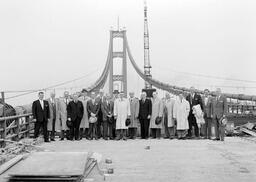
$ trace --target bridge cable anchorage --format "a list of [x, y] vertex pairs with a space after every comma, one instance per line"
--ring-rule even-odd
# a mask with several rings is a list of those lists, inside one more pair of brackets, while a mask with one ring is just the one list
[[30, 94], [43, 90], [47, 90], [60, 86], [65, 85], [69, 83], [71, 83], [78, 80], [84, 79], [84, 78], [89, 76], [96, 72], [97, 71], [99, 70], [97, 69], [95, 69], [95, 70], [81, 77], [79, 77], [75, 79], [64, 82], [54, 85], [44, 88], [35, 90], [32, 90], [25, 93], [16, 95], [9, 97], [5, 98], [7, 99], [11, 99], [22, 96]]
[[[152, 78], [146, 77], [143, 73], [139, 68], [134, 60], [132, 55], [128, 44], [127, 38], [125, 35], [124, 40], [126, 44], [128, 55], [131, 62], [131, 63], [136, 71], [142, 79], [148, 82], [154, 86], [160, 89], [168, 91], [176, 95], [180, 93], [187, 92], [187, 93], [190, 92], [190, 89], [184, 87], [180, 87], [167, 84], [159, 81]], [[235, 94], [223, 93], [226, 97], [233, 99], [246, 100], [256, 101], [256, 96], [254, 95]], [[203, 94], [203, 91], [201, 90], [196, 90], [198, 93]], [[214, 92], [210, 94], [213, 96], [215, 96]]]

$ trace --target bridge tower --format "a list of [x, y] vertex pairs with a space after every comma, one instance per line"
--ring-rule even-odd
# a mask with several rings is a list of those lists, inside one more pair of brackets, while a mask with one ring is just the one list
[[[126, 97], [127, 95], [127, 71], [126, 46], [125, 42], [126, 30], [121, 30], [120, 31], [119, 26], [117, 30], [110, 30], [110, 53], [109, 78], [109, 92], [112, 96], [114, 90], [116, 90], [116, 88], [114, 88], [115, 82], [122, 82], [120, 83], [121, 87], [118, 91], [123, 91]], [[117, 61], [115, 58], [121, 58], [121, 60], [118, 59], [118, 61], [123, 61], [122, 62], [122, 70], [121, 74], [114, 74], [113, 65], [114, 65], [114, 61]], [[123, 41], [122, 51], [117, 51], [113, 50], [113, 43], [115, 38], [121, 38]]]
[[[151, 72], [150, 58], [149, 49], [149, 39], [148, 22], [147, 13], [147, 9], [146, 0], [144, 3], [144, 74], [145, 76], [150, 78], [152, 77]], [[152, 85], [149, 83], [145, 81], [145, 89], [152, 89]]]

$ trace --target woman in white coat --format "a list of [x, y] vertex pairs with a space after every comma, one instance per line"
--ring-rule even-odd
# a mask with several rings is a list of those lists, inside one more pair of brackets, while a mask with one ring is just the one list
[[126, 134], [128, 127], [125, 123], [127, 118], [130, 118], [130, 104], [128, 99], [124, 98], [124, 94], [122, 91], [120, 94], [120, 98], [117, 99], [114, 104], [114, 116], [116, 120], [116, 132], [117, 136], [116, 140], [118, 140], [122, 139], [126, 140]]
[[185, 98], [183, 94], [179, 94], [179, 96], [174, 106], [174, 118], [176, 119], [177, 123], [177, 131], [178, 139], [185, 139], [187, 132], [189, 128], [188, 117], [190, 111], [190, 107], [189, 103]]

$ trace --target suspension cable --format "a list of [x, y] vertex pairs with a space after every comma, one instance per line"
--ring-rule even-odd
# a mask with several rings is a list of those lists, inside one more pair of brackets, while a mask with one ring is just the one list
[[65, 85], [69, 83], [71, 83], [75, 81], [83, 79], [96, 72], [97, 71], [99, 70], [97, 69], [95, 69], [95, 70], [85, 75], [72, 80], [67, 81], [57, 84], [44, 88], [39, 89], [35, 90], [31, 90], [25, 93], [20, 94], [5, 98], [7, 99], [11, 99], [22, 96], [30, 94], [37, 92], [41, 90], [47, 90], [60, 86]]

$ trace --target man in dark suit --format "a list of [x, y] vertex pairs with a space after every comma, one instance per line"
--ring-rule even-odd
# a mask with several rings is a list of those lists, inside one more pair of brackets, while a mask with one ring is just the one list
[[217, 98], [213, 99], [213, 105], [212, 110], [213, 116], [213, 120], [215, 127], [215, 131], [216, 139], [214, 140], [219, 140], [224, 141], [225, 129], [225, 125], [221, 123], [221, 118], [225, 117], [227, 113], [227, 101], [226, 97], [221, 94], [221, 90], [222, 89], [218, 88], [216, 90], [216, 97]]
[[113, 113], [114, 107], [114, 103], [111, 99], [110, 95], [108, 94], [106, 94], [106, 96], [103, 102], [102, 104], [101, 102], [101, 108], [103, 120], [103, 138], [104, 140], [108, 140], [108, 136], [110, 140], [113, 140], [113, 132], [114, 126], [113, 128], [114, 122]]
[[148, 139], [149, 135], [149, 124], [152, 112], [152, 105], [151, 100], [146, 98], [147, 96], [146, 92], [142, 92], [141, 96], [141, 100], [139, 102], [139, 119], [141, 127], [141, 138], [144, 139]]
[[91, 92], [91, 101], [90, 99], [87, 103], [87, 107], [89, 122], [89, 131], [88, 136], [89, 134], [89, 138], [91, 141], [94, 137], [97, 141], [98, 138], [97, 131], [97, 120], [95, 123], [91, 123], [90, 120], [91, 117], [98, 117], [99, 109], [100, 111], [100, 106], [99, 101], [96, 100], [96, 97], [95, 92]]
[[84, 109], [82, 102], [78, 100], [78, 94], [73, 94], [73, 100], [70, 102], [69, 103], [67, 107], [67, 119], [72, 122], [72, 125], [70, 129], [70, 140], [73, 140], [74, 137], [76, 141], [80, 139], [79, 130], [82, 117], [83, 117]]
[[47, 129], [47, 124], [50, 117], [49, 105], [48, 101], [42, 99], [44, 98], [44, 92], [39, 92], [38, 95], [39, 99], [33, 102], [32, 107], [33, 118], [35, 119], [34, 137], [36, 138], [39, 136], [40, 128], [44, 129], [43, 130], [44, 140], [45, 142], [49, 142], [48, 134]]
[[211, 134], [212, 118], [212, 99], [209, 94], [211, 92], [207, 89], [204, 90], [204, 95], [202, 99], [203, 106], [203, 110], [205, 123], [203, 129], [204, 127], [204, 137], [205, 139], [209, 139], [211, 138]]
[[194, 116], [192, 107], [199, 104], [200, 105], [202, 110], [203, 110], [203, 108], [202, 99], [200, 95], [196, 93], [196, 91], [194, 87], [191, 87], [190, 89], [190, 93], [186, 98], [186, 99], [189, 103], [190, 105], [190, 112], [188, 118], [189, 124], [188, 137], [192, 137], [192, 130], [193, 128], [191, 127], [194, 127], [194, 132], [196, 137], [199, 137], [199, 130], [196, 120], [195, 116]]

